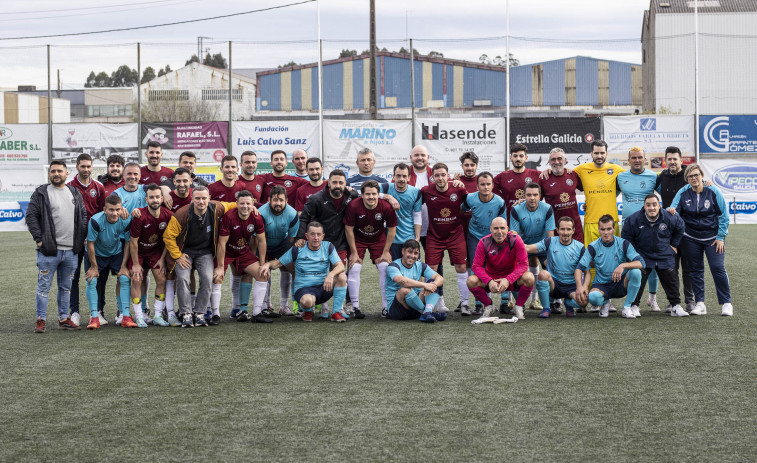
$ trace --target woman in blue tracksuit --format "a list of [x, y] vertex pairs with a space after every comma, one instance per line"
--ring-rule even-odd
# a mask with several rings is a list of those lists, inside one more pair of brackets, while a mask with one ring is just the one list
[[718, 301], [722, 306], [722, 315], [732, 316], [733, 312], [728, 275], [725, 268], [724, 257], [725, 244], [724, 240], [728, 233], [729, 218], [726, 202], [720, 190], [714, 186], [705, 187], [703, 181], [703, 172], [698, 164], [690, 164], [684, 174], [688, 184], [679, 190], [671, 204], [669, 212], [680, 214], [686, 226], [683, 241], [683, 251], [689, 262], [692, 284], [697, 304], [691, 312], [692, 315], [706, 315], [704, 272], [704, 256], [706, 255], [710, 270], [714, 280]]

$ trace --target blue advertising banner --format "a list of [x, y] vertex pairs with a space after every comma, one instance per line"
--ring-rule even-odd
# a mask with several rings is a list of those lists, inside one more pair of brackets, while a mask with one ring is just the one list
[[700, 131], [699, 138], [700, 153], [734, 153], [757, 154], [757, 116], [751, 115], [725, 115], [723, 116], [700, 116]]

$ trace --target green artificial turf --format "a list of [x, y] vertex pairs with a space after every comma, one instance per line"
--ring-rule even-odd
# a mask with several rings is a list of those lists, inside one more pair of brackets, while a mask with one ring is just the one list
[[[229, 321], [230, 291], [224, 282], [221, 326], [189, 329], [151, 327], [144, 330], [107, 326], [97, 332], [56, 331], [55, 286], [50, 298], [48, 333], [33, 334], [36, 266], [32, 240], [27, 233], [0, 233], [2, 297], [0, 337], [3, 346], [0, 385], [5, 400], [0, 427], [0, 461], [673, 461], [753, 461], [757, 454], [757, 394], [753, 261], [754, 227], [733, 225], [725, 248], [735, 310], [734, 318], [721, 317], [710, 275], [706, 274], [708, 316], [675, 318], [663, 313], [651, 314], [644, 303], [641, 319], [599, 318], [593, 314], [539, 320], [534, 310], [516, 324], [471, 326], [470, 318], [451, 313], [447, 321], [430, 325], [381, 319], [376, 267], [364, 265], [362, 296], [367, 319], [338, 324], [321, 320], [308, 324], [289, 317], [268, 325]], [[447, 281], [447, 306], [454, 307], [459, 300], [453, 278]], [[660, 306], [667, 304], [661, 290]]]

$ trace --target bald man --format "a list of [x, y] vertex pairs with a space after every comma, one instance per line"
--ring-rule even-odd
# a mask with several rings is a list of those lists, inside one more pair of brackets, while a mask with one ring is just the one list
[[295, 176], [302, 179], [309, 180], [309, 176], [307, 170], [307, 161], [309, 156], [305, 150], [301, 149], [298, 149], [293, 152], [292, 157], [292, 162], [295, 167]]
[[493, 300], [485, 293], [490, 292], [494, 300], [499, 302], [501, 293], [507, 291], [518, 292], [515, 307], [515, 313], [519, 320], [524, 318], [523, 306], [531, 293], [535, 282], [535, 278], [528, 268], [528, 254], [523, 240], [514, 232], [509, 232], [507, 221], [501, 217], [495, 217], [492, 222], [490, 228], [491, 233], [480, 240], [477, 246], [472, 266], [473, 274], [467, 278], [467, 286], [477, 299], [485, 305], [483, 317], [491, 317], [494, 312]]

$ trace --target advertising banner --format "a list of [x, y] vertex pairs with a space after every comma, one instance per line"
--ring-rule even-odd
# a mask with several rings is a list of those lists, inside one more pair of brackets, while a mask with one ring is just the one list
[[293, 152], [298, 149], [302, 149], [306, 151], [309, 157], [321, 157], [320, 148], [320, 135], [319, 124], [317, 120], [306, 120], [304, 121], [246, 121], [234, 122], [232, 126], [232, 138], [233, 154], [239, 158], [242, 152], [249, 150], [254, 151], [258, 154], [258, 161], [267, 165], [270, 158], [270, 153], [275, 150], [284, 150], [290, 160]]
[[393, 165], [399, 162], [409, 162], [410, 153], [412, 149], [412, 127], [410, 121], [367, 121], [341, 121], [329, 120], [324, 122], [325, 174], [336, 168], [344, 170], [348, 176], [353, 175], [357, 170], [356, 162], [358, 151], [364, 148], [369, 148], [374, 152], [376, 159], [374, 174], [391, 179]]
[[[0, 202], [28, 201], [35, 189], [40, 185], [47, 182], [46, 168], [41, 164], [36, 166], [29, 166], [21, 168], [20, 166], [0, 169]], [[75, 169], [69, 168], [70, 171]]]
[[138, 123], [119, 124], [79, 123], [77, 124], [53, 124], [53, 140], [52, 155], [53, 159], [61, 159], [66, 161], [68, 165], [73, 165], [79, 154], [86, 153], [92, 156], [95, 164], [104, 164], [109, 155], [116, 154], [123, 156], [127, 162], [133, 161], [138, 163]]
[[529, 158], [526, 164], [527, 168], [543, 170], [549, 167], [548, 161], [550, 151], [554, 148], [561, 148], [566, 152], [567, 166], [574, 167], [590, 160], [591, 142], [600, 138], [601, 123], [599, 118], [512, 118], [511, 123], [511, 144], [519, 143], [527, 145]]
[[608, 161], [627, 167], [628, 163], [628, 152], [631, 147], [638, 146], [642, 147], [645, 151], [649, 167], [656, 171], [665, 168], [664, 159], [665, 150], [669, 146], [675, 146], [679, 148], [682, 154], [684, 164], [693, 163], [695, 158], [695, 126], [694, 115], [651, 115], [649, 116], [622, 116], [618, 117], [608, 116], [603, 118], [603, 136], [608, 145]]
[[746, 161], [738, 159], [711, 159], [700, 158], [700, 165], [704, 172], [705, 177], [711, 180], [722, 192], [728, 205], [731, 216], [731, 223], [757, 223], [757, 161]]
[[700, 116], [700, 153], [736, 153], [757, 154], [757, 116], [741, 115], [727, 115], [725, 116]]
[[[501, 118], [473, 119], [415, 119], [417, 143], [426, 147], [430, 155], [430, 163], [443, 162], [449, 167], [451, 173], [462, 173], [461, 163], [458, 158], [465, 152], [472, 151], [479, 157], [478, 172], [487, 171], [497, 174], [505, 169], [505, 156], [508, 151], [505, 136], [505, 121]], [[409, 161], [409, 151], [404, 154], [403, 161]]]
[[196, 156], [197, 162], [218, 162], [228, 154], [227, 147], [228, 122], [178, 122], [174, 123], [142, 123], [141, 143], [143, 152], [146, 150], [148, 141], [156, 141], [161, 144], [163, 153], [163, 163], [177, 162], [181, 153], [185, 151], [192, 151]]
[[0, 125], [0, 166], [5, 167], [10, 167], [18, 165], [43, 165], [47, 163], [48, 159], [48, 129], [46, 124], [8, 124], [6, 125]]
[[28, 205], [28, 201], [15, 202], [4, 202], [0, 201], [0, 232], [7, 231], [27, 231], [26, 221], [25, 223], [26, 210]]

